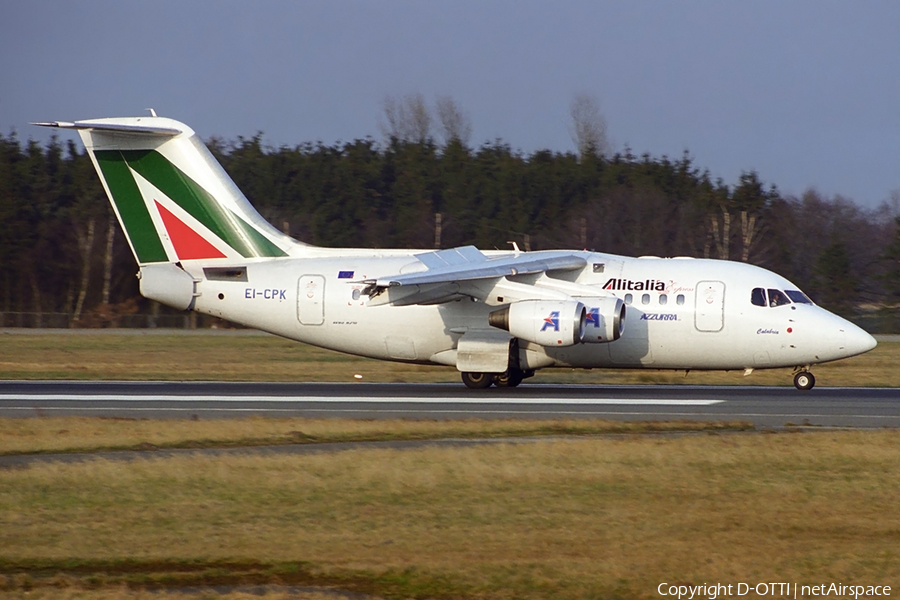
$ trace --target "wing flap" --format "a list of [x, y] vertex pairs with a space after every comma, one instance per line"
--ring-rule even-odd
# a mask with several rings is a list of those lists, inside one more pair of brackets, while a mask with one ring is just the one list
[[460, 286], [455, 282], [441, 283], [421, 286], [415, 285], [388, 288], [381, 294], [371, 299], [368, 306], [376, 306], [390, 304], [396, 306], [404, 306], [418, 304], [437, 304], [463, 297], [459, 294]]
[[435, 269], [453, 266], [483, 262], [489, 259], [476, 248], [472, 245], [461, 247], [419, 254], [414, 256], [429, 269]]

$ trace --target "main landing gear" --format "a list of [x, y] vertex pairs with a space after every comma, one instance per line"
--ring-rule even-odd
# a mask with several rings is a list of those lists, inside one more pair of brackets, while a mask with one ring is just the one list
[[812, 373], [804, 369], [801, 369], [794, 374], [794, 384], [797, 389], [802, 390], [809, 390], [813, 388], [815, 384], [815, 378]]
[[494, 374], [490, 373], [462, 372], [461, 377], [464, 384], [471, 389], [484, 389], [490, 387], [493, 382]]
[[518, 369], [509, 369], [507, 372], [495, 375], [492, 382], [498, 387], [508, 387], [513, 388], [518, 386], [522, 382], [525, 377], [525, 373]]
[[461, 377], [464, 384], [471, 389], [484, 389], [494, 385], [498, 387], [507, 387], [512, 388], [517, 387], [524, 379], [535, 375], [533, 370], [524, 371], [519, 369], [510, 369], [503, 373], [488, 373], [462, 372]]

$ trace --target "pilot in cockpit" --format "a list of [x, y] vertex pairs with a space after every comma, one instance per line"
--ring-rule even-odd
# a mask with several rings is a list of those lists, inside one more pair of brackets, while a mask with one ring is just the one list
[[788, 304], [789, 302], [782, 294], [779, 290], [769, 289], [769, 303], [770, 307], [775, 307], [779, 306], [783, 304]]

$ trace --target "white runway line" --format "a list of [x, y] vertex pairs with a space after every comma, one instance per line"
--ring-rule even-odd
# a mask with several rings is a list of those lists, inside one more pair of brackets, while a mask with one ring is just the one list
[[299, 402], [388, 404], [393, 403], [430, 403], [496, 404], [605, 405], [669, 406], [707, 406], [726, 402], [719, 399], [641, 399], [619, 398], [540, 398], [520, 397], [516, 398], [483, 396], [431, 397], [420, 396], [408, 397], [370, 397], [298, 396], [240, 396], [188, 395], [68, 394], [0, 394], [0, 401], [66, 402], [206, 402], [293, 403]]
[[[824, 419], [843, 418], [885, 420], [897, 419], [899, 415], [829, 414], [757, 413], [726, 413], [656, 412], [606, 411], [571, 410], [519, 410], [511, 408], [499, 408], [474, 412], [469, 410], [451, 409], [415, 409], [415, 414], [429, 414], [438, 415], [457, 414], [465, 416], [480, 416], [489, 414], [534, 416], [547, 415], [553, 416], [568, 415], [601, 417], [608, 416], [614, 417], [629, 416], [635, 417], [694, 418], [699, 416], [729, 420], [744, 418], [764, 418], [769, 417], [783, 419], [801, 418], [808, 419], [820, 418]], [[366, 408], [309, 408], [305, 407], [291, 408], [217, 408], [195, 407], [165, 407], [161, 408], [139, 407], [77, 407], [55, 406], [48, 407], [30, 406], [2, 406], [0, 411], [25, 411], [64, 412], [69, 411], [92, 412], [107, 412], [111, 410], [127, 413], [247, 413], [275, 413], [296, 414], [300, 413], [349, 414], [372, 414]], [[378, 414], [388, 414], [409, 415], [409, 409], [378, 409]]]

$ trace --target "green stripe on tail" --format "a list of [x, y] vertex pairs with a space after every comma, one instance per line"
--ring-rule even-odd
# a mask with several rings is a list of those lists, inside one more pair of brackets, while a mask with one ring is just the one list
[[244, 257], [281, 257], [287, 254], [249, 224], [229, 209], [216, 201], [214, 197], [159, 153], [151, 150], [131, 150], [120, 152], [128, 165], [140, 174], [192, 216]]
[[152, 150], [97, 150], [95, 154], [122, 220], [124, 226], [140, 263], [165, 262], [169, 260], [141, 194], [130, 169], [138, 173], [245, 258], [256, 257], [282, 257], [288, 255], [239, 216], [215, 200], [213, 196], [159, 153]]
[[137, 185], [128, 167], [119, 151], [96, 151], [95, 156], [105, 179], [129, 239], [140, 264], [159, 262], [168, 262], [168, 257]]

